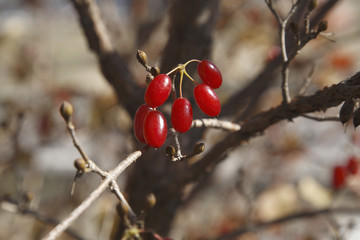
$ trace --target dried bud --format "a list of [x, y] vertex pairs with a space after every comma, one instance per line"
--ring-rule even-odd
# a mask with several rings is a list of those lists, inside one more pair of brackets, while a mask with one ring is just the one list
[[151, 67], [150, 71], [153, 76], [155, 77], [160, 74], [160, 69], [156, 66], [152, 67]]
[[166, 147], [166, 155], [172, 157], [174, 156], [176, 152], [175, 148], [171, 145], [170, 145]]
[[75, 160], [74, 163], [75, 168], [79, 171], [84, 172], [85, 172], [85, 170], [87, 165], [85, 160], [81, 158], [79, 158]]
[[299, 32], [299, 27], [298, 23], [294, 22], [292, 22], [290, 23], [290, 27], [291, 31], [295, 34], [298, 34]]
[[146, 209], [150, 209], [153, 208], [156, 203], [156, 198], [154, 194], [152, 193], [151, 193], [147, 195], [146, 198]]
[[353, 114], [353, 122], [355, 129], [359, 124], [360, 126], [360, 108], [358, 108], [358, 110], [357, 108]]
[[318, 26], [318, 30], [316, 31], [321, 32], [326, 31], [328, 27], [328, 22], [325, 20], [324, 20], [320, 22]]
[[318, 0], [311, 0], [309, 3], [308, 7], [308, 11], [311, 12], [312, 11], [318, 6], [319, 2]]
[[136, 55], [137, 59], [139, 62], [141, 64], [146, 67], [147, 65], [148, 67], [148, 60], [147, 56], [145, 52], [140, 50], [137, 50], [137, 54]]
[[345, 101], [340, 110], [339, 116], [340, 118], [341, 123], [344, 124], [350, 120], [353, 114], [355, 103], [353, 99], [351, 98]]
[[64, 101], [60, 107], [60, 113], [62, 117], [63, 117], [66, 122], [69, 122], [73, 113], [73, 107], [69, 102], [65, 101]]
[[193, 154], [198, 154], [202, 153], [205, 149], [205, 144], [203, 143], [196, 143], [193, 149]]
[[146, 84], [150, 84], [150, 83], [154, 78], [154, 76], [153, 75], [149, 73], [149, 74], [146, 75]]

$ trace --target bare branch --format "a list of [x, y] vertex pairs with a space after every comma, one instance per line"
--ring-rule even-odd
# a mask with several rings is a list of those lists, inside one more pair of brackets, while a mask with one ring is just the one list
[[[234, 94], [229, 99], [222, 107], [222, 116], [232, 116], [236, 115], [237, 119], [243, 119], [250, 115], [251, 111], [257, 104], [259, 100], [258, 96], [264, 92], [273, 82], [276, 78], [273, 76], [282, 63], [282, 56], [278, 56], [274, 61], [270, 62], [258, 76], [245, 87]], [[312, 28], [318, 24], [319, 22], [325, 15], [335, 4], [339, 2], [339, 0], [329, 0], [318, 8], [314, 14], [311, 18], [310, 23], [310, 28]], [[288, 53], [288, 57], [291, 58], [296, 55], [298, 50], [302, 49], [307, 43], [311, 39], [307, 38], [301, 38], [301, 45], [298, 45], [298, 41], [294, 42], [294, 43], [287, 46]], [[303, 15], [297, 13], [302, 11], [304, 7], [298, 7], [296, 12], [293, 16], [299, 15]], [[235, 111], [233, 106], [236, 104], [237, 108]], [[292, 34], [292, 32], [288, 30], [288, 34]], [[244, 109], [246, 105], [246, 109]]]
[[320, 215], [329, 214], [359, 214], [360, 210], [360, 208], [347, 208], [343, 207], [345, 208], [329, 208], [317, 210], [309, 211], [298, 213], [281, 218], [267, 222], [262, 223], [247, 227], [240, 228], [234, 231], [219, 237], [215, 240], [220, 240], [233, 239], [239, 236], [249, 232], [253, 232], [258, 231], [262, 229], [270, 227], [274, 225], [280, 224], [296, 220], [313, 217]]
[[289, 77], [289, 66], [290, 62], [287, 51], [288, 51], [286, 44], [286, 30], [288, 21], [289, 21], [295, 12], [298, 6], [299, 2], [300, 1], [296, 1], [292, 6], [289, 12], [283, 20], [278, 13], [274, 8], [271, 0], [265, 0], [269, 8], [278, 21], [279, 28], [280, 42], [282, 55], [283, 59], [282, 68], [281, 74], [282, 72], [282, 86], [281, 86], [283, 98], [283, 103], [289, 103], [291, 100], [288, 83]]
[[[83, 158], [86, 164], [83, 169], [79, 169], [75, 176], [74, 183], [75, 183], [76, 179], [81, 176], [82, 172], [93, 172], [101, 176], [103, 179], [111, 177], [109, 173], [103, 170], [93, 161], [88, 157], [85, 151], [82, 147], [79, 140], [76, 135], [75, 126], [71, 120], [72, 108], [71, 103], [66, 103], [69, 107], [71, 106], [71, 114], [68, 116], [62, 114], [66, 124], [67, 129], [72, 139], [74, 145], [80, 154]], [[130, 218], [134, 220], [136, 216], [134, 212], [130, 206], [121, 192], [119, 187], [115, 180], [116, 179], [112, 179], [110, 183], [110, 188], [120, 201], [123, 206], [129, 211]], [[64, 111], [64, 102], [60, 108], [60, 112]], [[75, 185], [73, 184], [71, 191], [73, 193]]]
[[290, 120], [308, 113], [320, 111], [324, 111], [329, 108], [337, 106], [347, 99], [350, 98], [360, 98], [360, 71], [347, 80], [323, 89], [310, 96], [300, 96], [294, 99], [288, 105], [280, 105], [267, 111], [258, 114], [243, 122], [239, 131], [230, 134], [226, 137], [226, 141], [222, 141], [212, 147], [212, 148], [202, 159], [195, 163], [185, 176], [180, 176], [181, 179], [177, 180], [180, 185], [184, 185], [195, 180], [200, 178], [205, 174], [203, 170], [204, 169], [214, 168], [216, 164], [222, 161], [227, 155], [228, 151], [234, 148], [253, 137], [261, 133], [270, 126], [283, 120]]
[[340, 121], [339, 117], [335, 116], [331, 117], [321, 117], [310, 115], [305, 114], [303, 115], [302, 116], [302, 117], [310, 119], [316, 121]]
[[239, 131], [241, 128], [242, 127], [238, 124], [227, 121], [216, 119], [194, 119], [192, 123], [192, 127], [199, 127], [216, 128], [231, 131]]
[[113, 180], [117, 178], [123, 171], [138, 159], [142, 155], [144, 150], [139, 150], [132, 153], [125, 159], [119, 163], [117, 167], [110, 171], [108, 175], [98, 187], [75, 209], [59, 224], [46, 235], [42, 240], [51, 240], [55, 239], [61, 235], [83, 212], [97, 199]]

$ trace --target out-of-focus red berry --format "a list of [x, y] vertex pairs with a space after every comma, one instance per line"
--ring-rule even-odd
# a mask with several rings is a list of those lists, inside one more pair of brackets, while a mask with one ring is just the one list
[[143, 143], [146, 143], [146, 141], [144, 137], [143, 130], [144, 121], [146, 116], [152, 109], [149, 105], [145, 104], [143, 104], [138, 108], [134, 118], [133, 127], [134, 134], [137, 140]]
[[338, 165], [333, 168], [332, 184], [334, 189], [337, 190], [344, 186], [345, 184], [346, 177], [347, 173], [347, 167]]

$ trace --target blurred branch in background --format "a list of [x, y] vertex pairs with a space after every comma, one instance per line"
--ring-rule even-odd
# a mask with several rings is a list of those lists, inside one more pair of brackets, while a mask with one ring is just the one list
[[[25, 199], [25, 201], [21, 202], [9, 197], [9, 196], [4, 195], [0, 195], [0, 203], [1, 209], [10, 212], [17, 214], [27, 215], [32, 217], [38, 221], [39, 221], [47, 225], [57, 226], [60, 222], [57, 220], [53, 218], [40, 213], [37, 211], [29, 208], [29, 204], [31, 200], [32, 197]], [[65, 232], [73, 239], [81, 240], [83, 239], [77, 232], [72, 229], [66, 229]], [[27, 196], [31, 196], [28, 194], [24, 195]]]
[[[280, 55], [264, 67], [261, 73], [246, 86], [233, 94], [223, 105], [222, 112], [222, 116], [227, 117], [233, 116], [241, 120], [252, 114], [259, 100], [258, 96], [271, 86], [276, 79], [276, 72], [281, 66], [282, 62], [282, 56]], [[310, 27], [314, 28], [332, 8], [339, 0], [328, 0], [315, 11], [310, 21]], [[288, 44], [287, 50], [290, 59], [294, 58], [297, 54], [297, 51], [306, 45], [311, 39], [304, 39], [301, 46], [297, 46], [297, 41], [291, 40]], [[306, 11], [307, 11], [308, 1], [302, 1], [294, 14], [296, 18], [293, 22], [301, 22]], [[287, 31], [286, 40], [294, 39], [294, 33], [291, 31]], [[299, 31], [303, 34], [305, 29], [302, 27]], [[233, 108], [234, 105], [238, 105], [236, 109]], [[245, 104], [249, 104], [246, 107]]]
[[343, 214], [347, 214], [356, 215], [360, 213], [360, 208], [342, 207], [344, 208], [331, 208], [309, 211], [301, 212], [271, 221], [257, 224], [253, 224], [252, 226], [247, 227], [243, 227], [219, 237], [213, 240], [224, 240], [233, 239], [249, 232], [257, 232], [270, 227], [280, 224], [286, 224], [287, 222], [299, 220], [304, 220], [307, 218], [311, 218], [316, 217], [320, 215], [328, 215]]
[[100, 67], [103, 74], [108, 81], [113, 86], [119, 101], [132, 117], [134, 116], [137, 108], [143, 101], [141, 95], [142, 92], [134, 81], [133, 76], [123, 58], [118, 53], [111, 41], [108, 31], [103, 22], [97, 5], [93, 0], [71, 0], [78, 13], [80, 22], [88, 43], [89, 47], [97, 56]]

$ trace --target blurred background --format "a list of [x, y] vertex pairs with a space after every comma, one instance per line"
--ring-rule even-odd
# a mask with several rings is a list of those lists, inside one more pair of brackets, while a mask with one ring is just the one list
[[[18, 207], [27, 207], [59, 221], [69, 214], [100, 183], [100, 178], [92, 173], [78, 179], [74, 196], [69, 194], [76, 171], [72, 163], [79, 155], [66, 131], [65, 125], [59, 114], [59, 107], [63, 100], [71, 102], [75, 108], [74, 119], [78, 136], [87, 153], [102, 169], [110, 170], [129, 153], [137, 149], [138, 145], [132, 135], [132, 118], [118, 102], [114, 91], [101, 73], [95, 55], [89, 51], [74, 8], [70, 1], [60, 0], [0, 0], [0, 231], [0, 239], [38, 239], [51, 229], [51, 225], [41, 223], [28, 214], [20, 214]], [[178, 209], [168, 236], [174, 239], [210, 239], [250, 223], [265, 222], [306, 210], [334, 207], [360, 207], [360, 175], [350, 175], [341, 189], [334, 191], [332, 183], [334, 165], [345, 165], [350, 156], [360, 157], [360, 136], [350, 123], [344, 126], [338, 121], [320, 122], [298, 117], [292, 122], [281, 122], [269, 128], [263, 136], [257, 137], [231, 152], [226, 160], [219, 164], [200, 191]], [[217, 92], [222, 102], [253, 80], [279, 54], [278, 27], [273, 16], [263, 0], [220, 0], [210, 57], [223, 74], [223, 85]], [[320, 36], [302, 49], [290, 66], [290, 85], [293, 96], [309, 73], [313, 70], [312, 81], [305, 94], [311, 94], [324, 87], [344, 80], [358, 72], [360, 64], [360, 28], [359, 23], [360, 3], [355, 0], [338, 1], [325, 17], [328, 22], [327, 36]], [[136, 49], [146, 51], [151, 65], [160, 65], [163, 52], [168, 39], [170, 0], [97, 0], [100, 10], [113, 42], [133, 76], [140, 92], [145, 86], [146, 70], [135, 60]], [[288, 222], [239, 236], [238, 239], [360, 239], [360, 215], [360, 214], [324, 215]], [[117, 199], [107, 191], [71, 226], [82, 239], [108, 239], [112, 231]], [[262, 94], [254, 112], [266, 110], [281, 103], [280, 71], [274, 83]], [[221, 130], [207, 130], [204, 136], [207, 150], [226, 135]], [[285, 15], [291, 5], [291, 0], [275, 1], [281, 15]], [[337, 116], [339, 110], [337, 106], [316, 116]], [[118, 178], [119, 187], [125, 188], [127, 176], [127, 171]], [[75, 239], [65, 233], [60, 239]]]

